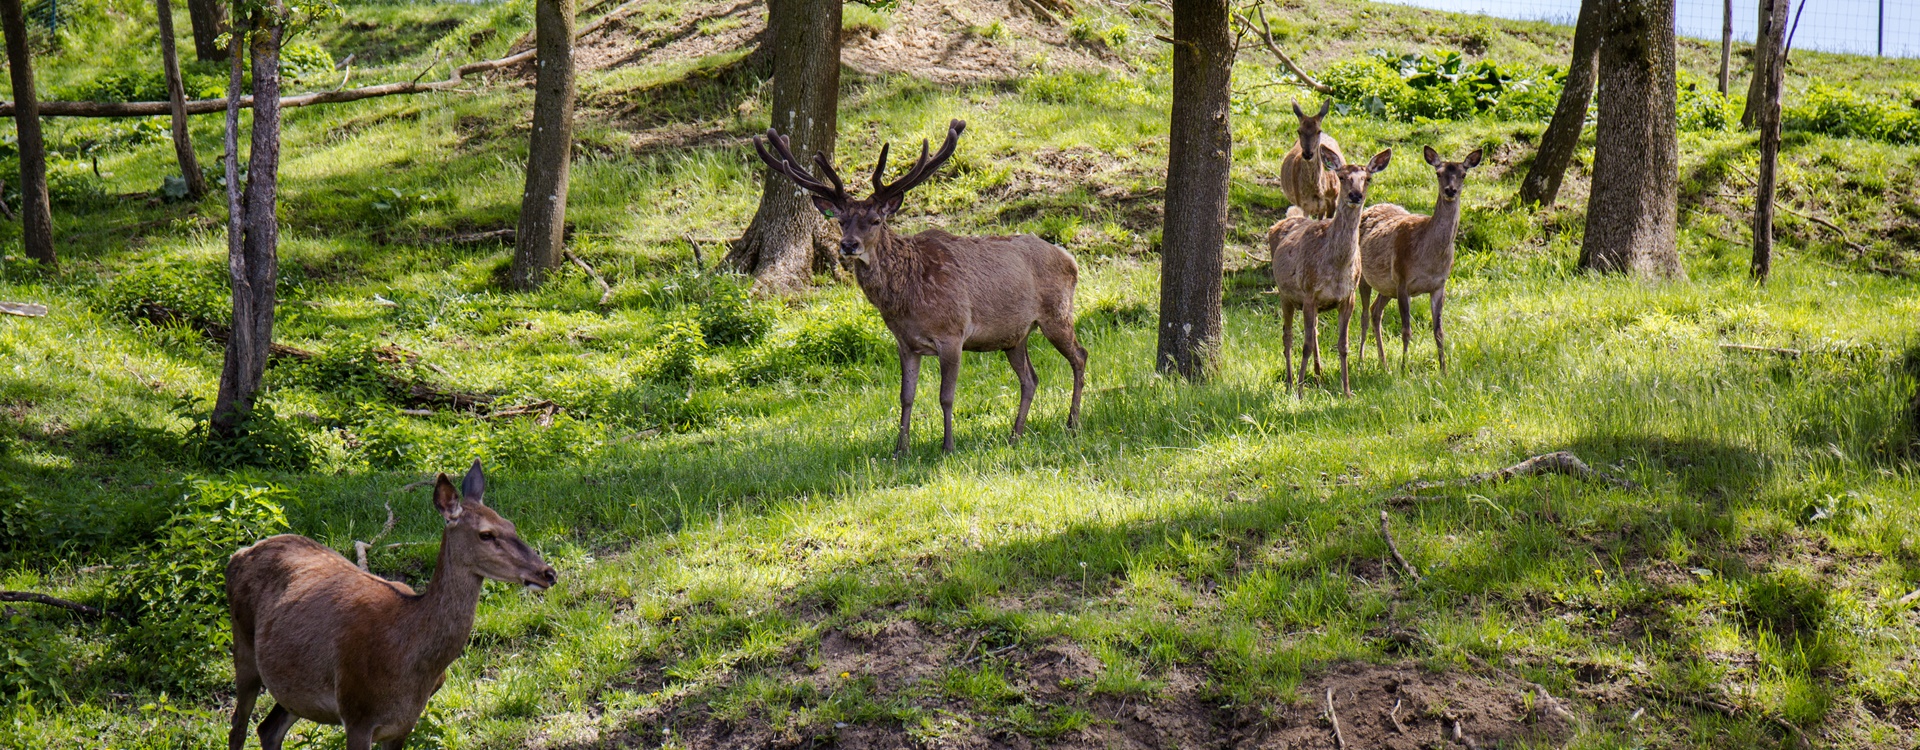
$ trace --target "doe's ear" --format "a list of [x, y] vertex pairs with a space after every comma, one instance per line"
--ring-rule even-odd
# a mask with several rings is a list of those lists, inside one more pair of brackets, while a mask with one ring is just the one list
[[1439, 167], [1442, 161], [1440, 154], [1431, 146], [1423, 146], [1423, 156], [1425, 160], [1430, 166]]
[[1340, 154], [1323, 143], [1320, 148], [1320, 157], [1324, 164], [1330, 169], [1337, 171], [1344, 167], [1344, 162]]
[[1292, 102], [1292, 109], [1296, 116], [1297, 117], [1304, 120], [1309, 118], [1299, 106], [1296, 100]]
[[461, 517], [464, 510], [455, 488], [450, 479], [445, 473], [440, 473], [435, 483], [433, 499], [436, 507], [447, 521], [454, 521]]
[[1482, 149], [1476, 149], [1466, 156], [1462, 163], [1466, 168], [1471, 169], [1480, 165], [1482, 160]]
[[483, 502], [483, 497], [485, 489], [485, 478], [480, 460], [476, 458], [463, 480], [461, 486], [462, 499], [479, 503]]
[[1331, 98], [1323, 99], [1322, 106], [1314, 117], [1317, 119], [1323, 118], [1329, 113], [1331, 104]]
[[1374, 156], [1368, 163], [1367, 168], [1370, 173], [1379, 173], [1388, 167], [1392, 154], [1392, 148], [1383, 150]]
[[829, 218], [834, 218], [836, 215], [836, 207], [833, 202], [819, 196], [814, 196], [812, 200], [817, 209], [824, 215]]

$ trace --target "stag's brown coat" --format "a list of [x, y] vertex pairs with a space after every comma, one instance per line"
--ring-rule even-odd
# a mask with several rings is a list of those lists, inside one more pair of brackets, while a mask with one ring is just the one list
[[830, 182], [817, 180], [797, 166], [784, 137], [769, 129], [767, 141], [756, 140], [756, 151], [769, 166], [814, 194], [817, 207], [841, 224], [841, 257], [852, 265], [856, 280], [895, 337], [901, 364], [901, 417], [895, 453], [906, 453], [921, 357], [937, 356], [941, 367], [941, 401], [944, 423], [943, 451], [953, 451], [953, 407], [962, 351], [1005, 351], [1021, 387], [1021, 399], [1010, 437], [1015, 441], [1023, 434], [1038, 380], [1026, 347], [1029, 335], [1036, 327], [1069, 362], [1074, 380], [1068, 427], [1078, 427], [1087, 355], [1075, 336], [1073, 300], [1078, 268], [1070, 253], [1035, 236], [959, 236], [935, 229], [904, 237], [892, 231], [885, 222], [898, 210], [907, 190], [930, 177], [951, 155], [966, 124], [954, 120], [942, 149], [930, 159], [924, 144], [917, 164], [894, 183], [882, 183], [888, 149], [884, 146], [874, 173], [875, 192], [867, 201], [850, 198], [828, 158], [816, 153], [815, 161]]
[[244, 749], [248, 724], [260, 689], [269, 691], [277, 703], [257, 729], [264, 750], [278, 750], [296, 718], [344, 726], [348, 750], [368, 750], [376, 741], [387, 750], [401, 749], [430, 698], [444, 681], [444, 671], [466, 647], [484, 578], [547, 588], [558, 576], [518, 536], [512, 524], [481, 503], [484, 480], [477, 460], [463, 483], [464, 497], [458, 497], [447, 475], [438, 476], [434, 501], [448, 521], [433, 579], [426, 595], [363, 571], [336, 552], [304, 536], [273, 536], [235, 553], [228, 563], [226, 585], [232, 621], [237, 702], [229, 737], [229, 750]]
[[1321, 123], [1331, 107], [1328, 99], [1316, 115], [1308, 115], [1294, 103], [1293, 109], [1300, 122], [1296, 142], [1283, 158], [1281, 169], [1281, 188], [1286, 197], [1309, 218], [1326, 218], [1334, 215], [1339, 189], [1339, 178], [1319, 155], [1323, 146], [1344, 159], [1344, 155], [1335, 139], [1321, 131]]
[[[1363, 279], [1359, 292], [1364, 315], [1360, 347], [1363, 355], [1368, 328], [1372, 331], [1380, 361], [1386, 364], [1380, 324], [1390, 296], [1398, 301], [1403, 345], [1403, 371], [1410, 344], [1410, 297], [1423, 294], [1430, 294], [1430, 310], [1440, 369], [1445, 373], [1446, 363], [1442, 317], [1446, 284], [1454, 259], [1454, 242], [1459, 227], [1460, 207], [1459, 197], [1467, 172], [1481, 163], [1481, 151], [1477, 149], [1460, 162], [1444, 162], [1430, 146], [1424, 149], [1425, 160], [1434, 167], [1439, 190], [1431, 216], [1413, 214], [1397, 204], [1377, 204], [1366, 209], [1361, 219], [1361, 247]], [[1378, 302], [1370, 300], [1373, 290], [1382, 292]]]
[[1358, 239], [1365, 193], [1372, 175], [1387, 168], [1392, 150], [1381, 151], [1366, 165], [1345, 165], [1340, 155], [1323, 147], [1322, 156], [1334, 170], [1341, 184], [1340, 199], [1331, 220], [1307, 219], [1297, 206], [1289, 208], [1288, 216], [1271, 227], [1268, 234], [1272, 274], [1283, 311], [1283, 332], [1288, 388], [1296, 388], [1292, 363], [1293, 317], [1296, 310], [1304, 312], [1304, 342], [1296, 395], [1303, 395], [1307, 368], [1311, 362], [1317, 376], [1320, 372], [1318, 359], [1317, 312], [1337, 307], [1339, 311], [1338, 351], [1341, 363], [1342, 391], [1349, 396], [1348, 334], [1355, 293], [1360, 281], [1361, 261]]

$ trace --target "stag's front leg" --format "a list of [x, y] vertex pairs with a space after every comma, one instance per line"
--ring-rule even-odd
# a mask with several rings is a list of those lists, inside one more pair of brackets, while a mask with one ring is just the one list
[[903, 457], [908, 454], [912, 408], [916, 395], [921, 359], [920, 355], [913, 353], [903, 344], [899, 348], [899, 356], [902, 378], [900, 394], [901, 415], [895, 457]]
[[961, 345], [957, 341], [941, 347], [938, 354], [941, 372], [941, 384], [940, 399], [943, 412], [944, 426], [943, 453], [951, 453], [955, 447], [953, 432], [953, 408], [962, 357]]
[[1020, 401], [1009, 442], [1016, 443], [1023, 436], [1029, 411], [1037, 388], [1037, 375], [1031, 362], [1026, 342], [1022, 340], [1018, 345], [1006, 351], [1007, 358], [1019, 382], [1021, 390]]
[[1349, 328], [1354, 306], [1354, 299], [1350, 296], [1341, 301], [1338, 308], [1338, 329], [1337, 348], [1339, 357], [1341, 381], [1343, 395], [1350, 397], [1351, 393], [1349, 375]]

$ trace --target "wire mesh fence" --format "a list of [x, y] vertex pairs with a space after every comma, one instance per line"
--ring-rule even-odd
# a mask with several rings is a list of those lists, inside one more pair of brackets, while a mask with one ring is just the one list
[[[1794, 49], [1899, 57], [1920, 57], [1920, 0], [1793, 0], [1795, 13], [1800, 16], [1793, 42]], [[1581, 0], [1376, 0], [1398, 4], [1524, 20], [1542, 20], [1571, 25], [1577, 16]], [[1676, 15], [1677, 31], [1681, 36], [1718, 41], [1721, 37], [1726, 10], [1725, 0], [1677, 0]], [[1750, 44], [1757, 36], [1759, 0], [1732, 0], [1733, 39]]]

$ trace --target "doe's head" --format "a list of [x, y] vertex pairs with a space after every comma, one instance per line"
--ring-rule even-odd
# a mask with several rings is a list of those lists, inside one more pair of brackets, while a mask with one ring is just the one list
[[1315, 115], [1308, 115], [1301, 109], [1296, 101], [1292, 103], [1292, 109], [1299, 119], [1298, 140], [1303, 161], [1311, 164], [1320, 156], [1322, 136], [1321, 122], [1330, 110], [1331, 100], [1323, 100], [1321, 107]]
[[439, 474], [435, 483], [433, 501], [447, 522], [442, 544], [449, 545], [484, 578], [509, 583], [523, 584], [536, 590], [543, 590], [557, 583], [557, 572], [520, 538], [513, 523], [483, 504], [485, 481], [480, 461], [475, 460], [457, 491], [446, 473]]
[[1482, 149], [1476, 149], [1468, 154], [1462, 161], [1457, 162], [1445, 161], [1435, 149], [1428, 145], [1424, 150], [1425, 161], [1434, 168], [1441, 195], [1447, 200], [1457, 199], [1463, 188], [1465, 179], [1468, 171], [1480, 165], [1482, 158]]
[[869, 263], [866, 250], [871, 247], [876, 234], [900, 208], [906, 192], [930, 178], [952, 155], [967, 124], [958, 119], [950, 121], [948, 133], [941, 149], [930, 156], [927, 141], [923, 140], [922, 150], [916, 164], [891, 184], [883, 181], [890, 146], [884, 144], [872, 177], [873, 191], [867, 199], [856, 199], [848, 194], [829, 157], [817, 152], [812, 157], [827, 181], [821, 181], [799, 166], [790, 149], [790, 139], [770, 127], [764, 140], [758, 136], [753, 140], [758, 154], [770, 167], [810, 193], [816, 208], [839, 224], [841, 231], [840, 253], [843, 257]]
[[1366, 192], [1370, 184], [1371, 177], [1387, 168], [1392, 155], [1392, 149], [1384, 149], [1373, 157], [1365, 165], [1349, 165], [1344, 163], [1340, 155], [1331, 149], [1322, 147], [1321, 155], [1328, 168], [1334, 171], [1339, 181], [1341, 199], [1357, 208], [1364, 204]]

